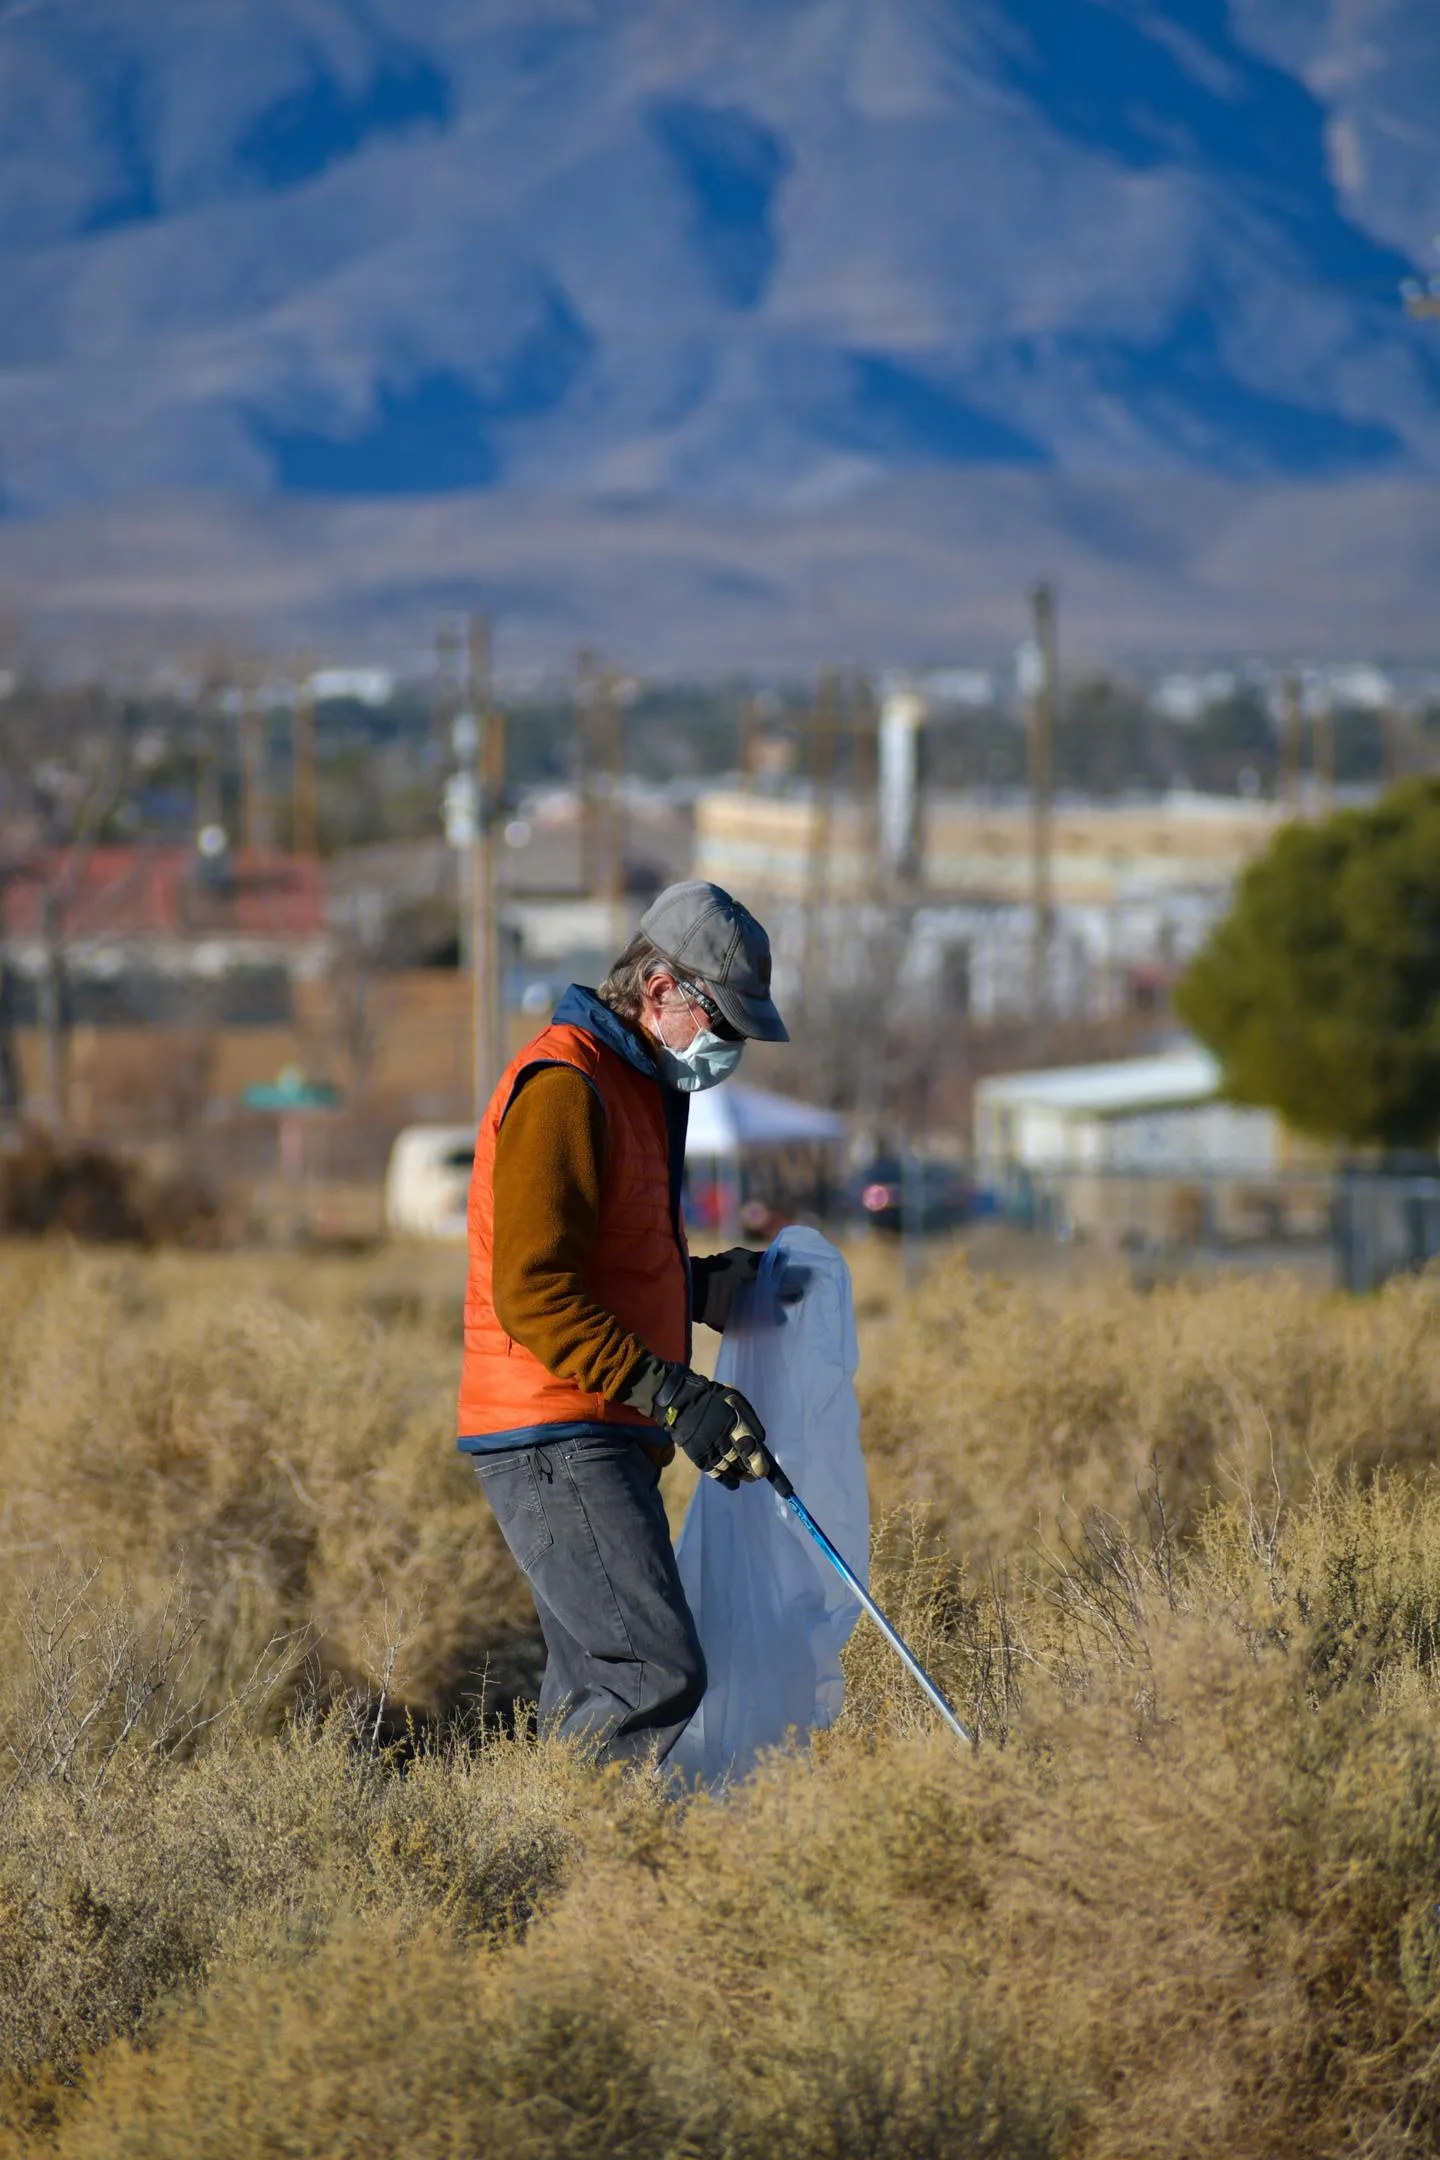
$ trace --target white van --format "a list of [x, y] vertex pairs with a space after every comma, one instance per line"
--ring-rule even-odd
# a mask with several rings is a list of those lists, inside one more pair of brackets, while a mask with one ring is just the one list
[[392, 1147], [385, 1181], [384, 1210], [386, 1227], [391, 1235], [441, 1241], [463, 1241], [466, 1236], [466, 1210], [476, 1137], [473, 1126], [415, 1125], [399, 1132]]

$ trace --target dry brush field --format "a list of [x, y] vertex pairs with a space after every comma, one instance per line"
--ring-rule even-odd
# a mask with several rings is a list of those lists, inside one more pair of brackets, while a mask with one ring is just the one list
[[1136, 1293], [1112, 1283], [1010, 1287], [946, 1267], [899, 1308], [897, 1286], [866, 1285], [862, 1376], [882, 1593], [981, 1733], [973, 1756], [936, 1730], [895, 1663], [857, 1633], [841, 1725], [731, 1794], [676, 1803], [649, 1778], [600, 1773], [509, 1715], [537, 1670], [529, 1603], [449, 1434], [457, 1342], [453, 1284], [400, 1254], [379, 1263], [106, 1257], [15, 1246], [0, 1252], [0, 2152], [59, 2159], [755, 2160], [1013, 2160], [1430, 2154], [1440, 2142], [1440, 1280], [1407, 1281], [1363, 1305], [1317, 1299], [1280, 1279]]

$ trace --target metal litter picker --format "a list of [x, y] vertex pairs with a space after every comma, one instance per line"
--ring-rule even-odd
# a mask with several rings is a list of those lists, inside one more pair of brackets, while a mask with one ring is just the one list
[[855, 1574], [800, 1498], [783, 1469], [777, 1464], [769, 1478], [770, 1484], [857, 1599], [865, 1611], [958, 1738], [967, 1745], [973, 1745], [973, 1738], [959, 1719], [949, 1701]]

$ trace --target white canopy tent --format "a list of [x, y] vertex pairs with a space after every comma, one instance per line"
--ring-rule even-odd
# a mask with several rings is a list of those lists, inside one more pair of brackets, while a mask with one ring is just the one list
[[691, 1098], [686, 1152], [687, 1160], [735, 1157], [749, 1148], [769, 1148], [796, 1145], [837, 1144], [845, 1138], [844, 1120], [829, 1112], [762, 1089], [732, 1081]]
[[740, 1225], [742, 1205], [751, 1198], [764, 1206], [778, 1202], [787, 1215], [798, 1194], [824, 1194], [834, 1177], [834, 1160], [846, 1137], [845, 1121], [829, 1112], [752, 1086], [731, 1082], [692, 1097], [686, 1148], [688, 1211], [697, 1227], [731, 1236]]

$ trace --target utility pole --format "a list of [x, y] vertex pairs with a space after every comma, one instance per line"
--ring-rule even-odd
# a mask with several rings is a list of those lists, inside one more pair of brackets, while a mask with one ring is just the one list
[[437, 761], [455, 761], [442, 786], [442, 806], [446, 841], [456, 857], [458, 966], [469, 992], [457, 1063], [469, 1079], [473, 1105], [479, 1078], [475, 985], [476, 953], [477, 832], [480, 809], [477, 776], [481, 738], [478, 717], [465, 703], [461, 636], [452, 620], [442, 620], [437, 632], [435, 677], [431, 705], [431, 751]]
[[1335, 777], [1335, 725], [1333, 699], [1329, 688], [1322, 685], [1316, 689], [1312, 711], [1312, 761], [1316, 794], [1316, 813], [1321, 816], [1328, 815], [1333, 805]]
[[805, 929], [803, 967], [804, 998], [808, 1016], [818, 1011], [826, 957], [821, 950], [822, 917], [830, 893], [838, 686], [834, 673], [827, 670], [821, 675], [809, 722], [807, 742], [808, 779], [810, 792], [805, 873]]
[[199, 744], [194, 841], [198, 844], [223, 828], [222, 778], [224, 717], [227, 685], [225, 672], [216, 666], [200, 691], [197, 715]]
[[856, 841], [863, 863], [862, 889], [866, 898], [875, 904], [883, 898], [884, 876], [880, 822], [879, 776], [879, 707], [869, 678], [862, 672], [856, 672], [852, 688], [853, 728], [853, 783]]
[[1380, 713], [1382, 783], [1387, 790], [1396, 783], [1400, 775], [1400, 716], [1394, 701], [1387, 700]]
[[740, 706], [737, 756], [740, 788], [748, 793], [754, 792], [756, 777], [755, 766], [758, 735], [758, 701], [754, 695], [746, 695]]
[[[8, 965], [4, 949], [0, 946], [0, 1137], [4, 1136], [19, 1118], [23, 1104], [23, 1086], [15, 1040], [15, 1026], [13, 1004], [13, 975]], [[11, 873], [0, 867], [0, 910], [2, 910]]]
[[464, 640], [455, 618], [442, 617], [436, 632], [435, 689], [431, 704], [429, 754], [434, 768], [442, 772], [448, 764], [453, 747], [452, 734], [454, 719], [462, 703], [463, 656]]
[[241, 844], [247, 853], [267, 852], [273, 844], [267, 795], [266, 718], [258, 669], [247, 668], [242, 679], [240, 719], [241, 741], [242, 791]]
[[1281, 689], [1280, 731], [1281, 735], [1281, 798], [1288, 816], [1295, 817], [1299, 812], [1302, 715], [1301, 687], [1298, 678], [1292, 673], [1283, 678]]
[[68, 997], [64, 955], [63, 922], [64, 897], [47, 881], [41, 893], [41, 924], [45, 963], [39, 981], [39, 1015], [43, 1045], [42, 1092], [46, 1119], [53, 1132], [61, 1129], [66, 1121], [69, 1097], [68, 1029], [65, 1010]]
[[468, 710], [473, 717], [471, 735], [475, 760], [475, 808], [469, 852], [470, 954], [472, 995], [473, 1105], [477, 1124], [504, 1066], [503, 984], [497, 834], [505, 775], [505, 732], [503, 715], [496, 709], [492, 693], [489, 625], [478, 613], [470, 618], [467, 653]]
[[606, 805], [603, 892], [609, 915], [609, 930], [612, 952], [619, 953], [627, 942], [624, 802], [623, 797], [623, 729], [618, 678], [613, 668], [606, 668], [600, 683], [597, 712], [600, 758], [604, 768]]
[[318, 817], [314, 696], [310, 686], [312, 671], [307, 661], [302, 661], [296, 673], [292, 696], [292, 813], [291, 854], [312, 861], [318, 857]]
[[436, 634], [435, 690], [432, 700], [431, 733], [439, 763], [447, 763], [453, 749], [453, 721], [463, 702], [464, 640], [458, 623], [451, 617], [441, 619]]
[[580, 842], [580, 884], [586, 897], [595, 895], [599, 881], [599, 838], [594, 766], [595, 709], [598, 669], [594, 653], [588, 646], [577, 651], [574, 672], [574, 690], [576, 773], [579, 802]]
[[1053, 589], [1047, 582], [1036, 585], [1031, 595], [1032, 629], [1031, 693], [1028, 720], [1028, 774], [1031, 804], [1031, 873], [1033, 924], [1031, 1007], [1037, 1021], [1047, 1014], [1050, 998], [1050, 961], [1053, 927], [1053, 742], [1055, 679], [1055, 609]]

